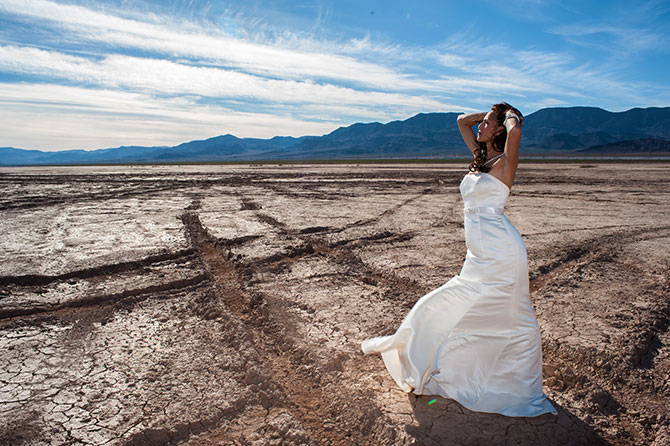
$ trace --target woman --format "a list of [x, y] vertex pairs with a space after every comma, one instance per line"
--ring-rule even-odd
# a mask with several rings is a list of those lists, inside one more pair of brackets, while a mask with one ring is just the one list
[[[474, 156], [469, 172], [460, 183], [460, 189], [464, 202], [464, 225], [467, 250], [465, 262], [459, 274], [440, 287], [418, 300], [394, 335], [368, 339], [362, 343], [363, 353], [381, 353], [388, 371], [402, 390], [420, 395], [439, 395], [453, 399], [472, 411], [499, 413], [510, 416], [535, 416], [556, 411], [544, 394], [542, 388], [542, 360], [540, 330], [530, 301], [526, 250], [519, 233], [502, 213], [515, 177], [523, 118], [518, 110], [506, 103], [493, 105], [491, 111], [458, 116], [458, 125], [466, 144]], [[478, 123], [478, 132], [476, 137], [471, 127]]]

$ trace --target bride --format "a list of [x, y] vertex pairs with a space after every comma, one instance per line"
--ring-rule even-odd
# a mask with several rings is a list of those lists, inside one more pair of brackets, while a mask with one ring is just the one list
[[[507, 103], [494, 104], [489, 112], [460, 115], [457, 120], [459, 129], [474, 158], [460, 185], [460, 190], [464, 203], [464, 224], [467, 253], [460, 273], [438, 288], [419, 299], [393, 335], [367, 339], [361, 345], [363, 353], [380, 353], [391, 376], [404, 391], [422, 395], [438, 395], [453, 399], [472, 411], [499, 413], [508, 416], [534, 416], [557, 412], [542, 391], [542, 359], [540, 331], [530, 300], [526, 249], [519, 233], [502, 212], [514, 180], [519, 159], [518, 151], [521, 138], [522, 114]], [[477, 135], [471, 129], [479, 123]]]

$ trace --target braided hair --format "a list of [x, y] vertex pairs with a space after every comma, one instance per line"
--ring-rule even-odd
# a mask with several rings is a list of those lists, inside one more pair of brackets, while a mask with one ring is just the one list
[[[497, 126], [503, 126], [503, 131], [494, 137], [491, 143], [493, 150], [500, 153], [504, 152], [505, 145], [507, 137], [507, 129], [503, 125], [505, 118], [506, 111], [512, 111], [522, 118], [522, 114], [516, 108], [505, 102], [501, 102], [492, 106], [491, 109], [494, 113]], [[477, 142], [479, 147], [475, 152], [475, 158], [469, 166], [469, 170], [472, 172], [488, 172], [492, 168], [484, 165], [486, 161], [488, 153], [487, 144], [484, 142]]]

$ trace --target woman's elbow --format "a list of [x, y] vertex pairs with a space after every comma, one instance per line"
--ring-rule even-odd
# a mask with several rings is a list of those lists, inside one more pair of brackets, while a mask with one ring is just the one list
[[467, 117], [467, 114], [462, 114], [457, 116], [457, 125], [460, 127], [468, 127], [468, 125], [466, 121]]

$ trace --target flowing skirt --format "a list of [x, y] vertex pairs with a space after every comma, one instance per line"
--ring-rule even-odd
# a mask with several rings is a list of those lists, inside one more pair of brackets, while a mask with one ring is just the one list
[[530, 302], [526, 250], [519, 233], [504, 215], [491, 216], [475, 216], [466, 218], [465, 230], [468, 249], [465, 262], [460, 273], [443, 285], [419, 299], [393, 335], [367, 339], [361, 345], [363, 353], [380, 353], [389, 372], [401, 389], [420, 395], [438, 395], [456, 400], [465, 407], [474, 411], [498, 413], [510, 416], [535, 416], [547, 413], [557, 413], [544, 394], [542, 388], [542, 359], [540, 331], [535, 314]]

